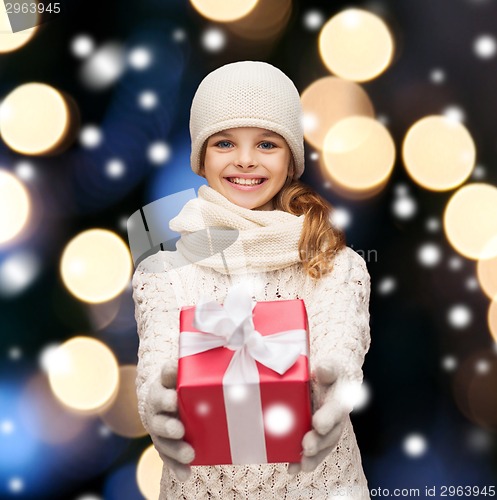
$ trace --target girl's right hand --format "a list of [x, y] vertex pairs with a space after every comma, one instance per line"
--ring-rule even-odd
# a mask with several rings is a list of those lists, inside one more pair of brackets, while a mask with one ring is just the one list
[[193, 447], [183, 440], [185, 429], [178, 416], [177, 407], [176, 379], [177, 375], [177, 363], [169, 359], [163, 366], [160, 374], [150, 387], [148, 396], [147, 415], [147, 421], [151, 437], [154, 445], [165, 464], [173, 470], [178, 480], [185, 481], [190, 477], [191, 468], [188, 464], [194, 459], [195, 453]]

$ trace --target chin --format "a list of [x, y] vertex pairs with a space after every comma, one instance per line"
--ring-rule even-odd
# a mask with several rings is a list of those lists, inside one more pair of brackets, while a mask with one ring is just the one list
[[231, 198], [230, 201], [235, 204], [243, 208], [249, 209], [250, 210], [254, 209], [254, 208], [259, 205], [253, 203], [249, 203]]

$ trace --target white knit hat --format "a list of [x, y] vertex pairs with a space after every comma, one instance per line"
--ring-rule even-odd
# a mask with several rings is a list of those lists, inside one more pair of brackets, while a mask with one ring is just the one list
[[242, 61], [225, 65], [208, 74], [199, 85], [192, 102], [190, 117], [190, 132], [192, 144], [191, 161], [192, 170], [198, 174], [201, 164], [201, 152], [205, 141], [213, 134], [230, 128], [247, 127], [257, 127], [267, 129], [280, 134], [286, 141], [293, 155], [295, 166], [294, 178], [299, 178], [304, 170], [304, 148], [302, 110], [299, 92], [291, 80], [279, 69], [265, 62], [253, 61]]

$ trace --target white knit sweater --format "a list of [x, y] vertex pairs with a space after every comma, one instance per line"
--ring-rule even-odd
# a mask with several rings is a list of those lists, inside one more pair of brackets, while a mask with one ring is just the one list
[[[199, 198], [188, 203], [177, 217], [171, 221], [170, 227], [181, 232], [182, 239], [175, 252], [159, 252], [141, 262], [134, 273], [132, 284], [136, 318], [140, 340], [137, 385], [140, 413], [145, 428], [149, 430], [145, 415], [149, 385], [158, 375], [164, 360], [178, 358], [179, 310], [183, 305], [195, 305], [200, 297], [206, 295], [222, 303], [231, 285], [243, 282], [257, 302], [303, 298], [309, 318], [311, 371], [321, 360], [330, 359], [339, 366], [344, 375], [353, 380], [362, 380], [362, 364], [370, 343], [369, 326], [369, 307], [370, 279], [364, 260], [348, 246], [336, 255], [332, 273], [315, 282], [304, 272], [296, 251], [300, 233], [295, 229], [304, 219], [279, 211], [253, 211], [236, 206], [208, 186], [202, 186], [199, 191]], [[369, 499], [359, 451], [351, 422], [348, 416], [346, 426], [337, 446], [314, 472], [289, 475], [285, 464], [193, 466], [191, 478], [185, 483], [178, 482], [167, 466], [163, 468], [160, 499], [176, 500], [207, 499], [229, 500], [234, 499], [260, 500], [279, 499], [325, 500], [334, 496], [358, 500]], [[200, 260], [206, 248], [186, 237], [201, 229], [202, 221], [192, 221], [192, 207], [201, 211], [205, 224], [239, 229], [241, 242], [237, 253], [230, 246], [232, 260], [226, 258], [204, 265], [209, 258]], [[270, 270], [260, 269], [269, 227], [278, 230], [278, 237], [271, 236], [270, 249], [276, 243], [282, 245], [279, 263], [273, 254], [268, 257]], [[313, 412], [321, 406], [323, 397], [313, 377], [311, 384]], [[239, 251], [244, 254], [245, 269], [240, 268]], [[243, 234], [251, 233], [248, 238], [249, 247], [244, 243]]]

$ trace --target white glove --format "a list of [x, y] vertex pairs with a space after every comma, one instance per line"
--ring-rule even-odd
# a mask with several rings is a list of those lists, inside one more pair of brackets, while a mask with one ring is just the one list
[[344, 379], [339, 376], [337, 369], [330, 365], [316, 366], [315, 372], [316, 380], [324, 397], [323, 404], [314, 414], [312, 418], [312, 429], [306, 433], [302, 440], [303, 454], [301, 462], [288, 464], [288, 474], [296, 474], [301, 471], [310, 472], [314, 470], [329, 454], [337, 445], [346, 423], [347, 416], [353, 408], [344, 401], [344, 388], [347, 384]]
[[170, 360], [163, 365], [160, 375], [152, 383], [149, 390], [145, 414], [148, 425], [148, 429], [154, 445], [165, 464], [169, 466], [174, 472], [179, 481], [185, 481], [190, 477], [191, 468], [188, 464], [194, 459], [195, 453], [193, 447], [183, 440], [185, 429], [177, 414], [177, 394], [176, 390], [177, 362]]

